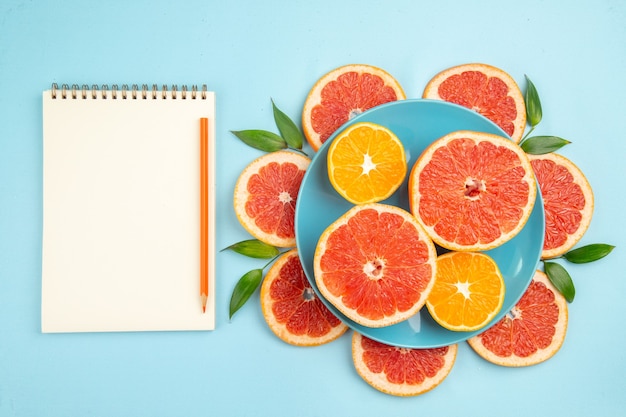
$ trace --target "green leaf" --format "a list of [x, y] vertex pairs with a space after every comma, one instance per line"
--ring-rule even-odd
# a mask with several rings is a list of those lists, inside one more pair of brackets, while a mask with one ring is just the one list
[[542, 109], [540, 100], [536, 89], [534, 85], [528, 77], [527, 75], [526, 78], [527, 86], [525, 94], [525, 101], [527, 117], [527, 120], [531, 127], [534, 127], [539, 124], [542, 118]]
[[555, 287], [564, 297], [570, 303], [574, 300], [575, 294], [575, 288], [571, 277], [564, 267], [557, 263], [544, 261], [544, 269], [547, 276]]
[[254, 269], [243, 275], [237, 283], [231, 296], [229, 311], [229, 318], [231, 318], [247, 301], [259, 286], [261, 282], [263, 273], [263, 269]]
[[242, 255], [254, 258], [265, 259], [270, 259], [276, 256], [281, 252], [275, 247], [255, 239], [249, 239], [231, 245], [226, 248]]
[[287, 144], [283, 138], [276, 134], [265, 130], [243, 130], [239, 131], [230, 131], [238, 138], [248, 145], [260, 150], [267, 152], [272, 152], [287, 148]]
[[570, 143], [571, 142], [562, 138], [554, 136], [536, 136], [525, 139], [520, 146], [526, 153], [538, 155], [553, 152]]
[[595, 261], [600, 259], [608, 255], [615, 247], [615, 246], [607, 244], [591, 244], [569, 251], [562, 256], [568, 261], [574, 263], [586, 263]]
[[275, 123], [282, 137], [291, 148], [300, 149], [302, 148], [304, 139], [302, 133], [292, 120], [276, 106], [272, 99], [272, 104]]

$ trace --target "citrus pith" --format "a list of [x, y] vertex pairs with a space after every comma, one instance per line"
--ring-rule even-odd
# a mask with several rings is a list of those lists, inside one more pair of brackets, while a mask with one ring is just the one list
[[303, 155], [288, 151], [278, 151], [263, 155], [252, 162], [241, 173], [236, 183], [234, 193], [234, 208], [236, 216], [244, 228], [257, 239], [274, 246], [283, 247], [290, 247], [295, 246], [295, 233], [294, 229], [295, 207], [298, 193], [304, 174], [311, 160]]
[[535, 365], [552, 357], [560, 348], [564, 341], [567, 328], [568, 316], [567, 303], [565, 299], [554, 287], [546, 275], [540, 271], [536, 271], [532, 281], [520, 300], [511, 311], [498, 322], [483, 333], [468, 339], [469, 345], [482, 357], [490, 362], [503, 366], [515, 367]]
[[382, 327], [404, 320], [415, 314], [423, 305], [434, 282], [436, 251], [433, 243], [412, 215], [399, 207], [376, 203], [355, 206], [329, 226], [322, 234], [317, 244], [314, 259], [315, 280], [322, 295], [341, 312], [357, 323], [370, 327]]
[[561, 155], [553, 153], [539, 155], [529, 155], [543, 198], [546, 222], [544, 244], [541, 256], [544, 259], [558, 257], [571, 249], [582, 237], [590, 225], [594, 207], [594, 198], [591, 186], [582, 172], [572, 161]]
[[437, 99], [455, 103], [476, 111], [491, 120], [503, 129], [516, 144], [520, 142], [526, 126], [526, 112], [524, 98], [520, 89], [515, 81], [508, 73], [494, 66], [480, 63], [470, 63], [452, 67], [440, 72], [429, 81], [423, 93], [423, 98]]
[[338, 128], [352, 117], [378, 105], [397, 100], [401, 100], [406, 98], [404, 91], [396, 79], [383, 69], [374, 66], [361, 64], [351, 64], [336, 68], [320, 78], [311, 89], [305, 101], [302, 116], [302, 125], [305, 136], [311, 147], [316, 151]]
[[412, 168], [409, 180], [409, 199], [411, 210], [435, 242], [448, 249], [462, 251], [483, 251], [499, 246], [516, 236], [525, 225], [533, 209], [536, 197], [536, 182], [528, 157], [518, 145], [503, 137], [482, 132], [457, 131], [446, 135], [433, 142], [420, 156]]
[[355, 204], [362, 204], [382, 201], [395, 192], [402, 183], [407, 173], [407, 164], [403, 144], [392, 131], [383, 126], [366, 122], [361, 122], [348, 127], [335, 138], [329, 148], [327, 158], [329, 179], [334, 188], [342, 197]]
[[352, 340], [352, 350], [353, 362], [358, 374], [371, 386], [382, 392], [397, 396], [416, 396], [431, 390], [437, 386], [448, 376], [454, 364], [458, 348], [456, 344], [443, 347], [428, 349], [415, 349], [390, 346], [373, 340], [354, 332]]
[[271, 330], [282, 340], [290, 344], [298, 346], [315, 346], [330, 342], [344, 334], [348, 327], [339, 320], [318, 298], [306, 277], [299, 259], [297, 249], [292, 249], [279, 257], [267, 273], [261, 286], [260, 297], [263, 316]]

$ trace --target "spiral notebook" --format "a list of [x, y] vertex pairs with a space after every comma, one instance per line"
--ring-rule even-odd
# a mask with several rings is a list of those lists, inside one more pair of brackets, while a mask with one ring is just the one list
[[[43, 92], [43, 216], [41, 321], [43, 333], [75, 332], [213, 330], [215, 325], [214, 231], [215, 197], [215, 96], [204, 87], [132, 87], [55, 86]], [[205, 313], [202, 308], [200, 292], [201, 234], [201, 136], [200, 121], [208, 118], [208, 179], [203, 186], [208, 188], [208, 292]]]

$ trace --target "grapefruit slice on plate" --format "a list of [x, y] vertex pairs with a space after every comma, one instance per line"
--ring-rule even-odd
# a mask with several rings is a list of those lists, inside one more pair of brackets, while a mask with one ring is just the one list
[[308, 142], [315, 151], [342, 125], [353, 117], [371, 108], [381, 104], [406, 98], [404, 91], [396, 79], [384, 70], [374, 66], [361, 64], [350, 64], [335, 69], [322, 76], [311, 89], [305, 101], [302, 116], [302, 123], [303, 131]]
[[546, 221], [544, 244], [541, 256], [544, 259], [552, 258], [560, 256], [571, 249], [582, 237], [590, 225], [594, 207], [594, 198], [591, 186], [582, 172], [576, 165], [564, 156], [553, 153], [539, 155], [529, 155], [543, 198]]
[[449, 374], [455, 362], [458, 348], [456, 344], [443, 347], [427, 349], [404, 348], [387, 345], [364, 336], [354, 331], [352, 341], [352, 350], [353, 362], [358, 374], [371, 386], [382, 392], [397, 396], [415, 396], [431, 390], [440, 384]]
[[521, 141], [526, 125], [526, 111], [523, 95], [514, 79], [505, 71], [490, 65], [478, 63], [471, 63], [452, 67], [440, 72], [428, 82], [423, 93], [423, 98], [443, 100], [457, 104], [476, 111], [500, 126], [517, 144]]
[[310, 159], [302, 155], [289, 151], [278, 151], [263, 155], [252, 162], [242, 171], [236, 183], [234, 193], [234, 208], [237, 218], [245, 229], [256, 238], [270, 245], [281, 247], [295, 247], [295, 232], [294, 228], [296, 200], [304, 174], [310, 163]]
[[515, 367], [535, 365], [552, 357], [560, 348], [564, 341], [567, 328], [568, 316], [567, 303], [564, 297], [557, 291], [543, 272], [536, 271], [531, 284], [513, 309], [497, 323], [484, 332], [469, 339], [468, 343], [481, 357], [493, 363], [504, 366]]
[[435, 140], [420, 156], [412, 168], [409, 180], [409, 196], [411, 211], [436, 243], [447, 249], [461, 251], [483, 251], [497, 247], [515, 237], [525, 225], [533, 209], [536, 197], [536, 181], [528, 157], [519, 146], [508, 139], [498, 135], [471, 131], [455, 131]]
[[298, 254], [297, 249], [292, 249], [279, 257], [267, 273], [262, 284], [260, 294], [262, 313], [270, 329], [282, 340], [290, 344], [298, 346], [315, 346], [327, 343], [340, 337], [349, 328], [330, 312], [330, 311], [320, 300], [313, 290], [303, 271]]
[[322, 234], [318, 241], [314, 257], [314, 269], [315, 281], [322, 296], [347, 317], [357, 323], [371, 327], [383, 327], [402, 321], [414, 315], [423, 305], [434, 283], [436, 253], [434, 245], [413, 216], [406, 211], [397, 207], [378, 203], [355, 206], [329, 226]]

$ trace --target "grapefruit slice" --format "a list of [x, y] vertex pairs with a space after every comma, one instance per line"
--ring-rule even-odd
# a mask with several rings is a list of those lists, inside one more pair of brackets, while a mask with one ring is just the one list
[[334, 139], [329, 149], [327, 157], [329, 179], [335, 190], [346, 199], [355, 204], [362, 204], [382, 201], [390, 196], [400, 187], [407, 173], [407, 164], [403, 144], [394, 133], [385, 127], [372, 123], [364, 122], [354, 124], [343, 131]]
[[375, 203], [355, 206], [329, 226], [322, 234], [318, 242], [314, 257], [314, 272], [317, 285], [322, 295], [341, 312], [357, 323], [370, 327], [380, 327], [390, 325], [406, 319], [415, 314], [424, 304], [434, 282], [436, 251], [433, 243], [412, 215], [398, 207]]
[[509, 313], [493, 326], [481, 334], [468, 339], [469, 345], [482, 357], [492, 363], [504, 366], [517, 367], [534, 365], [545, 361], [553, 356], [560, 348], [564, 341], [567, 329], [568, 317], [567, 303], [564, 297], [557, 291], [543, 272], [537, 270], [532, 281], [520, 300]]
[[454, 345], [429, 349], [421, 349], [394, 347], [372, 340], [354, 331], [352, 341], [352, 350], [353, 362], [357, 372], [368, 384], [382, 392], [397, 396], [415, 396], [431, 390], [440, 384], [449, 374], [455, 362], [458, 346]]
[[290, 344], [298, 346], [315, 346], [327, 343], [340, 337], [349, 328], [339, 320], [318, 298], [307, 279], [299, 259], [297, 249], [292, 249], [279, 257], [267, 273], [262, 284], [260, 294], [262, 313], [270, 329], [282, 340]]
[[449, 252], [438, 257], [435, 284], [426, 301], [427, 308], [434, 320], [446, 329], [454, 331], [473, 331], [485, 327], [496, 315], [502, 307], [505, 294], [505, 284], [501, 273], [495, 261], [486, 254], [465, 252]]
[[406, 99], [405, 93], [399, 83], [388, 72], [370, 65], [352, 64], [337, 68], [327, 73], [317, 81], [310, 91], [305, 101], [302, 116], [302, 123], [303, 131], [308, 142], [315, 151], [342, 125], [352, 117], [378, 105], [393, 101]]
[[494, 122], [508, 134], [514, 142], [519, 143], [522, 138], [526, 124], [526, 112], [523, 94], [514, 79], [505, 71], [490, 65], [478, 63], [470, 63], [449, 68], [439, 73], [428, 82], [423, 93], [423, 98], [442, 100], [457, 104], [476, 111]]
[[561, 155], [553, 153], [539, 155], [529, 155], [543, 198], [546, 222], [544, 244], [541, 256], [543, 259], [554, 258], [562, 255], [571, 249], [582, 237], [590, 225], [594, 207], [594, 198], [591, 186], [582, 172], [573, 162]]
[[433, 240], [444, 248], [461, 251], [483, 251], [497, 247], [516, 236], [522, 230], [530, 215], [536, 199], [536, 182], [528, 157], [519, 146], [504, 137], [481, 132], [457, 131], [444, 136], [431, 144], [420, 156], [413, 166], [409, 180], [409, 199], [411, 210]]
[[254, 237], [268, 244], [279, 247], [295, 247], [295, 233], [294, 228], [296, 200], [304, 174], [311, 160], [300, 154], [288, 151], [278, 151], [263, 155], [252, 162], [241, 173], [236, 183], [234, 191], [234, 208], [236, 216], [244, 228]]

